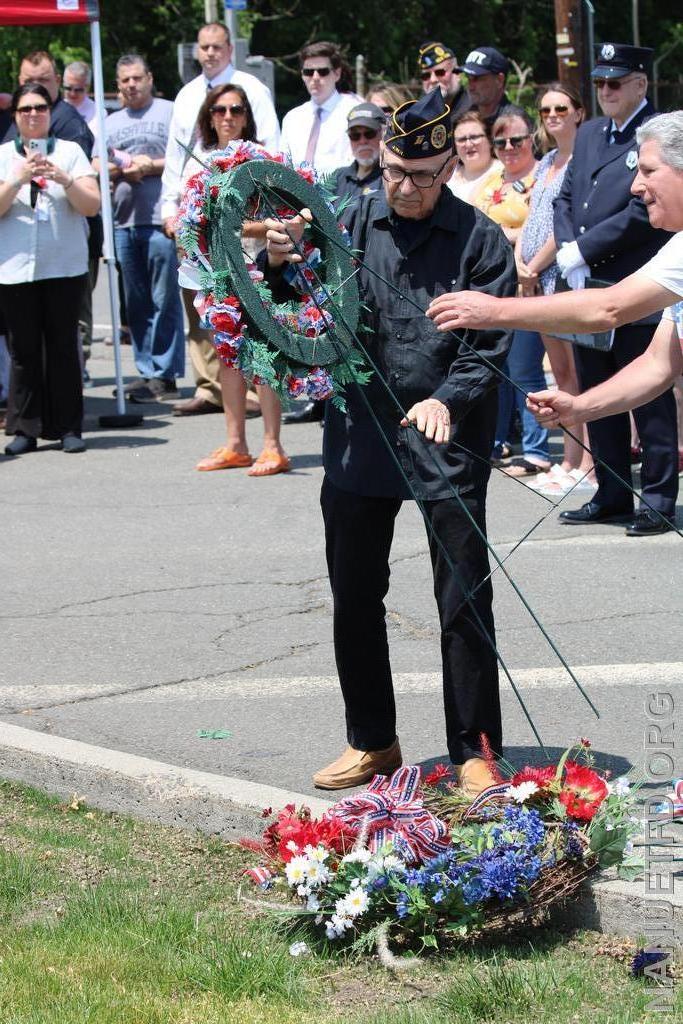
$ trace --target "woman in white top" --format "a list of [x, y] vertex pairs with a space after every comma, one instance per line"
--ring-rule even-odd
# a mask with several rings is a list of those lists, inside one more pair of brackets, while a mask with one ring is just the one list
[[447, 187], [462, 200], [470, 203], [490, 173], [496, 170], [502, 171], [502, 164], [494, 158], [491, 145], [483, 118], [475, 111], [468, 111], [456, 123], [454, 129], [454, 140], [458, 161], [455, 172], [447, 183]]
[[[249, 454], [245, 430], [247, 385], [239, 369], [220, 360], [220, 381], [227, 431], [227, 445], [219, 447], [197, 464], [197, 470], [204, 471], [249, 467], [248, 472], [250, 476], [266, 476], [288, 471], [291, 465], [280, 443], [281, 403], [272, 389], [266, 385], [255, 385], [263, 417], [264, 433], [263, 450], [255, 461]], [[200, 169], [197, 161], [237, 140], [256, 141], [254, 119], [248, 99], [243, 89], [233, 84], [225, 84], [217, 87], [209, 93], [198, 115], [197, 124], [200, 140], [194, 151], [197, 159], [188, 161], [190, 175]], [[265, 228], [261, 222], [251, 222], [244, 225], [243, 246], [252, 258], [259, 247], [256, 240], [265, 238]]]
[[36, 450], [38, 437], [61, 440], [64, 452], [80, 452], [86, 448], [81, 438], [82, 412], [82, 385], [77, 336], [79, 307], [88, 271], [87, 217], [97, 214], [101, 204], [95, 172], [78, 144], [49, 136], [51, 99], [44, 86], [28, 82], [13, 93], [11, 109], [17, 125], [18, 138], [0, 147], [0, 304], [9, 328], [12, 384], [6, 432], [16, 435], [4, 450], [10, 457]]

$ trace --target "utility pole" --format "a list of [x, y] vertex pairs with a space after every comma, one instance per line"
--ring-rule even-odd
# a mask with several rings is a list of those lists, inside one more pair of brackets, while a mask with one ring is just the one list
[[590, 69], [593, 57], [588, 51], [587, 27], [583, 0], [554, 0], [556, 35], [556, 51], [558, 63], [558, 78], [561, 83], [575, 87], [582, 96], [589, 110], [591, 96]]
[[217, 0], [204, 0], [205, 18], [205, 23], [212, 23], [218, 21], [218, 5]]

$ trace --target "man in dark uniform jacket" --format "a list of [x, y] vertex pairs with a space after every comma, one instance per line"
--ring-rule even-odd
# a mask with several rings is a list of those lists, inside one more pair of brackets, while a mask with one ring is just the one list
[[426, 42], [420, 48], [418, 54], [418, 69], [424, 92], [429, 94], [437, 85], [440, 89], [445, 102], [450, 108], [450, 117], [452, 126], [471, 108], [471, 100], [469, 94], [462, 86], [460, 75], [462, 69], [458, 66], [457, 57], [452, 49], [439, 42]]
[[471, 107], [481, 115], [490, 134], [496, 120], [503, 108], [509, 105], [510, 101], [505, 91], [506, 79], [510, 69], [510, 61], [494, 47], [482, 46], [470, 51], [461, 69], [468, 77], [468, 89]]
[[[442, 634], [443, 681], [448, 750], [464, 789], [474, 795], [493, 781], [481, 754], [480, 735], [486, 733], [495, 752], [501, 750], [502, 734], [487, 548], [463, 508], [485, 532], [485, 501], [497, 412], [496, 371], [477, 354], [502, 367], [511, 337], [503, 330], [466, 331], [463, 339], [440, 333], [422, 312], [433, 298], [454, 288], [470, 288], [504, 296], [514, 294], [516, 283], [513, 253], [499, 227], [445, 188], [455, 163], [450, 113], [438, 88], [396, 109], [380, 152], [385, 191], [363, 198], [348, 221], [353, 247], [388, 284], [361, 265], [358, 272], [365, 345], [408, 416], [405, 421], [375, 374], [366, 388], [348, 387], [346, 414], [327, 404], [324, 438], [325, 475], [321, 496], [329, 574], [333, 593], [335, 654], [346, 710], [348, 748], [340, 758], [317, 773], [313, 780], [319, 788], [336, 789], [361, 784], [378, 772], [389, 773], [401, 764], [383, 603], [389, 586], [389, 561], [395, 518], [404, 499], [418, 498], [430, 527], [429, 541]], [[292, 254], [292, 242], [284, 229], [267, 231], [268, 277], [276, 294], [279, 268]]]
[[[643, 266], [671, 236], [651, 227], [644, 203], [630, 192], [637, 169], [636, 129], [655, 112], [645, 96], [653, 50], [621, 44], [603, 44], [592, 76], [605, 117], [588, 122], [579, 130], [572, 160], [568, 165], [560, 195], [555, 201], [554, 234], [558, 246], [557, 261], [563, 277], [572, 288], [582, 288], [587, 277], [617, 283]], [[578, 509], [560, 513], [562, 522], [576, 524], [632, 520], [625, 530], [628, 536], [646, 536], [666, 531], [669, 525], [649, 510], [648, 504], [669, 520], [674, 516], [678, 485], [676, 406], [671, 390], [633, 412], [643, 452], [641, 475], [642, 492], [647, 501], [633, 518], [632, 494], [601, 466], [596, 465], [598, 489], [592, 500]], [[617, 328], [610, 352], [578, 345], [574, 348], [580, 385], [585, 390], [601, 383], [646, 351], [657, 323], [644, 321]], [[592, 454], [606, 463], [621, 478], [631, 483], [630, 426], [627, 413], [589, 423], [588, 430]]]

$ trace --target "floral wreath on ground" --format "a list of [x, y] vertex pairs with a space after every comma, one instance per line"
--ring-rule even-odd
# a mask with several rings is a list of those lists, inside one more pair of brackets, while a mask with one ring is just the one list
[[[177, 219], [178, 239], [186, 257], [181, 269], [181, 285], [198, 289], [194, 304], [203, 327], [211, 331], [218, 355], [227, 366], [239, 370], [247, 380], [270, 386], [283, 397], [296, 398], [303, 395], [315, 400], [331, 399], [340, 408], [344, 410], [343, 389], [350, 381], [365, 385], [370, 377], [357, 350], [348, 347], [340, 360], [323, 366], [304, 366], [293, 362], [267, 338], [259, 337], [249, 325], [239, 295], [229, 293], [230, 275], [213, 268], [209, 260], [208, 226], [221, 197], [235, 199], [230, 190], [230, 171], [246, 162], [268, 160], [292, 168], [290, 159], [282, 153], [272, 155], [256, 143], [239, 140], [228, 144], [224, 150], [208, 155], [206, 165], [186, 182]], [[249, 276], [263, 305], [275, 322], [288, 330], [314, 340], [333, 329], [335, 324], [332, 314], [323, 307], [329, 296], [320, 283], [325, 269], [320, 250], [311, 239], [307, 228], [300, 243], [303, 262], [286, 268], [284, 278], [299, 294], [299, 301], [277, 304], [257, 265], [244, 254]], [[282, 205], [267, 210], [253, 195], [247, 203], [245, 219], [255, 221], [275, 216], [285, 219], [296, 215], [296, 210]], [[320, 190], [336, 220], [341, 210], [339, 205], [335, 213], [331, 197], [311, 166], [305, 164], [294, 169], [301, 179]], [[347, 229], [339, 222], [340, 238], [350, 245]]]
[[308, 809], [287, 805], [268, 826], [260, 843], [245, 839], [242, 844], [264, 856], [264, 864], [245, 872], [264, 890], [277, 890], [296, 903], [312, 925], [313, 938], [366, 952], [376, 946], [383, 962], [393, 966], [388, 942], [407, 950], [435, 948], [485, 932], [504, 932], [526, 921], [540, 921], [551, 905], [566, 901], [595, 869], [617, 867], [621, 877], [634, 879], [643, 867], [633, 853], [633, 840], [643, 825], [634, 815], [637, 789], [625, 776], [608, 783], [608, 775], [595, 770], [588, 740], [565, 752], [557, 764], [524, 768], [505, 779], [489, 752], [487, 760], [498, 782], [471, 802], [451, 779], [450, 768], [439, 764], [421, 783], [418, 766], [402, 767], [390, 777], [376, 776], [366, 791], [340, 800], [320, 819], [313, 819]]

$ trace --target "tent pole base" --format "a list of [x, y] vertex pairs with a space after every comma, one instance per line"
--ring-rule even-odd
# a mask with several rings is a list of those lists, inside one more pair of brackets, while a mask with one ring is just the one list
[[111, 429], [140, 426], [143, 422], [143, 416], [136, 414], [115, 414], [113, 415], [105, 415], [98, 417], [99, 426], [106, 429]]

